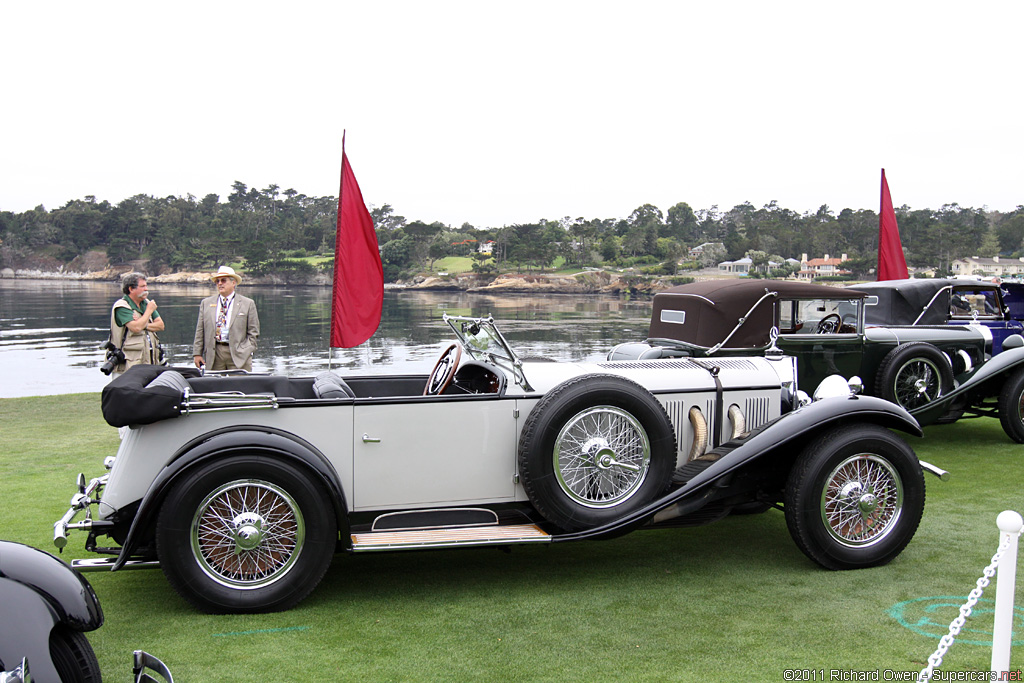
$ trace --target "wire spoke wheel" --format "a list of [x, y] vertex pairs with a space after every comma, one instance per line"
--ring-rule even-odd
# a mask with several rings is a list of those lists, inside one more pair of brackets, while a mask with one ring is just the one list
[[828, 569], [841, 570], [884, 565], [900, 554], [916, 533], [924, 510], [925, 488], [921, 465], [913, 451], [902, 439], [880, 425], [854, 422], [824, 430], [820, 436], [807, 443], [791, 469], [784, 493], [784, 509], [788, 528], [796, 544], [807, 557]]
[[285, 490], [269, 482], [258, 480], [238, 480], [224, 484], [210, 493], [198, 507], [192, 521], [190, 535], [193, 556], [204, 573], [219, 584], [238, 589], [254, 589], [270, 585], [285, 576], [294, 565], [302, 549], [305, 537], [304, 520], [298, 504]]
[[859, 454], [843, 460], [828, 476], [822, 493], [820, 507], [822, 520], [830, 535], [841, 544], [852, 547], [869, 546], [885, 538], [896, 526], [900, 518], [903, 506], [903, 488], [901, 479], [889, 462], [877, 456], [868, 454]]
[[902, 366], [896, 376], [894, 390], [898, 403], [908, 410], [922, 406], [933, 401], [942, 394], [942, 387], [939, 369], [935, 363], [928, 359], [918, 357]]
[[517, 464], [524, 490], [538, 513], [562, 531], [577, 531], [604, 525], [640, 508], [667, 489], [677, 457], [675, 433], [668, 415], [659, 400], [637, 382], [601, 372], [571, 378], [553, 388], [531, 410], [522, 428], [517, 454]]
[[615, 506], [631, 497], [642, 485], [649, 469], [651, 446], [646, 432], [637, 419], [624, 410], [611, 406], [598, 406], [580, 412], [567, 421], [555, 440], [554, 466], [560, 488], [573, 500], [587, 507], [600, 508]]

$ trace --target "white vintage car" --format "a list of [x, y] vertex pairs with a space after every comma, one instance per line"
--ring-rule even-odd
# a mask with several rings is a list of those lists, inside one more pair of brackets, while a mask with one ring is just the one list
[[[783, 508], [791, 535], [805, 555], [828, 569], [880, 566], [898, 555], [911, 540], [922, 516], [925, 494], [922, 469], [945, 473], [918, 460], [912, 449], [889, 429], [920, 435], [920, 427], [904, 409], [880, 399], [856, 395], [856, 384], [835, 376], [817, 391], [834, 395], [812, 402], [797, 387], [795, 359], [778, 354], [728, 359], [666, 358], [582, 363], [519, 359], [491, 319], [443, 316], [456, 336], [429, 375], [339, 376], [329, 372], [314, 377], [238, 374], [200, 376], [192, 370], [137, 365], [103, 390], [103, 415], [114, 426], [131, 425], [116, 456], [107, 458], [109, 473], [87, 482], [82, 474], [69, 510], [55, 525], [55, 545], [64, 547], [70, 529], [88, 531], [87, 549], [110, 557], [76, 561], [77, 569], [121, 568], [131, 564], [158, 562], [175, 589], [198, 609], [217, 612], [254, 612], [287, 609], [306, 597], [322, 579], [334, 554], [469, 546], [547, 543], [614, 536], [639, 528], [701, 525], [734, 513]], [[101, 547], [103, 536], [116, 545]]]

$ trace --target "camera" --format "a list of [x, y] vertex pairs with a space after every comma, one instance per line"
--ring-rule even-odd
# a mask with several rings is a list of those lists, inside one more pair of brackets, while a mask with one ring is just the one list
[[106, 350], [106, 357], [104, 363], [99, 367], [102, 373], [108, 376], [115, 370], [117, 366], [125, 362], [125, 357], [123, 351], [112, 343], [110, 340], [107, 340], [101, 348]]

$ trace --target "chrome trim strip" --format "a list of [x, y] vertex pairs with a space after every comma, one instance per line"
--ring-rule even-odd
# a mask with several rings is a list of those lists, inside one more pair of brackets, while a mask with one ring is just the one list
[[248, 395], [237, 392], [229, 392], [194, 394], [186, 391], [181, 406], [181, 414], [186, 415], [193, 411], [204, 412], [213, 412], [233, 410], [260, 409], [275, 409], [279, 407], [278, 398], [274, 395]]

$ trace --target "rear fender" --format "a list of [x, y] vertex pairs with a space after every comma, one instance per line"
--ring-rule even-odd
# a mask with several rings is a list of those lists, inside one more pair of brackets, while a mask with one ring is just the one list
[[915, 436], [923, 436], [919, 423], [902, 407], [879, 398], [867, 396], [849, 396], [821, 400], [789, 413], [723, 445], [724, 455], [681, 487], [621, 519], [603, 526], [577, 533], [553, 537], [552, 541], [561, 541], [618, 536], [650, 521], [657, 513], [675, 506], [686, 512], [701, 507], [711, 485], [755, 461], [767, 458], [792, 455], [795, 447], [841, 423], [859, 422], [899, 430]]
[[262, 454], [297, 464], [314, 473], [329, 491], [342, 538], [348, 538], [348, 525], [347, 508], [341, 483], [333, 467], [325, 456], [310, 444], [292, 434], [264, 427], [238, 426], [203, 435], [182, 447], [153, 481], [141, 502], [116, 562], [111, 567], [112, 571], [119, 569], [128, 561], [141, 539], [155, 524], [157, 514], [165, 497], [173, 486], [186, 472], [199, 465], [236, 454]]

